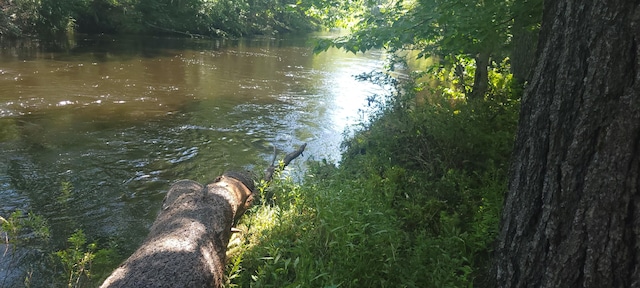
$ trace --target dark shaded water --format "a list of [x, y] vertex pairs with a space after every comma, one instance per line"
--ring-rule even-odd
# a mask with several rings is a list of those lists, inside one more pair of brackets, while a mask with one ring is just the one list
[[46, 247], [20, 248], [14, 252], [0, 254], [0, 286], [20, 286], [29, 271], [38, 286], [49, 282], [50, 261], [44, 251], [63, 248], [67, 237], [76, 229], [83, 229], [89, 239], [103, 242], [110, 239], [118, 242], [122, 251], [132, 251], [144, 238], [170, 183], [185, 178], [206, 182], [228, 169], [264, 170], [272, 153], [272, 145], [287, 153], [305, 142], [309, 143], [305, 157], [296, 161], [292, 168], [298, 171], [305, 158], [339, 160], [339, 143], [345, 128], [361, 120], [368, 96], [383, 92], [378, 86], [354, 80], [353, 75], [378, 69], [382, 66], [383, 56], [379, 53], [357, 56], [334, 50], [314, 56], [307, 39], [199, 40], [169, 39], [156, 38], [120, 39], [99, 37], [74, 40], [52, 48], [38, 42], [4, 43], [0, 53], [0, 216], [6, 217], [17, 209], [34, 212], [45, 217], [51, 226], [52, 237]]

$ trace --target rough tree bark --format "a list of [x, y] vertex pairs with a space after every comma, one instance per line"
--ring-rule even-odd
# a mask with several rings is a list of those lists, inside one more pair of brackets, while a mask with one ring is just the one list
[[496, 249], [496, 274], [498, 287], [640, 287], [640, 45], [640, 10], [638, 1], [622, 0], [596, 0], [587, 1], [560, 0], [545, 2], [536, 69], [523, 97], [520, 120], [510, 174], [509, 189], [505, 200], [500, 233]]
[[179, 181], [172, 185], [164, 199], [162, 210], [151, 228], [148, 236], [140, 248], [107, 278], [101, 287], [224, 287], [224, 270], [226, 258], [226, 250], [232, 231], [232, 223], [247, 210], [253, 201], [254, 184], [252, 179], [236, 173], [227, 173], [206, 186], [190, 180]]

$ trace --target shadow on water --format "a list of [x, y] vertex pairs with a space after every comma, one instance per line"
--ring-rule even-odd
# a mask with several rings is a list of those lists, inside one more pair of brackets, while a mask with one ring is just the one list
[[41, 41], [2, 42], [0, 46], [0, 155], [0, 216], [6, 217], [14, 210], [33, 211], [49, 220], [52, 236], [46, 247], [19, 248], [10, 259], [5, 254], [0, 261], [0, 281], [9, 287], [21, 284], [26, 272], [32, 271], [33, 286], [46, 286], [56, 273], [48, 253], [65, 248], [66, 240], [75, 229], [83, 229], [90, 241], [116, 241], [123, 257], [131, 252], [141, 243], [156, 215], [170, 182], [187, 178], [206, 183], [227, 170], [252, 170], [260, 173], [269, 163], [273, 144], [281, 151], [291, 150], [308, 141], [307, 157], [338, 161], [342, 131], [365, 117], [362, 112], [370, 95], [384, 93], [380, 87], [354, 80], [354, 75], [381, 68], [384, 56], [380, 53], [355, 55], [336, 50], [314, 56], [306, 38], [281, 39], [201, 40], [158, 38], [118, 38], [98, 36], [72, 39], [62, 44], [50, 45]]

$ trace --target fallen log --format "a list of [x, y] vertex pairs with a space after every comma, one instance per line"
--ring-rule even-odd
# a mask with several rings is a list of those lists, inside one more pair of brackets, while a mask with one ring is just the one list
[[139, 249], [113, 272], [100, 287], [224, 287], [224, 270], [226, 259], [226, 248], [232, 233], [232, 225], [250, 206], [254, 197], [254, 184], [252, 179], [240, 173], [226, 173], [205, 186], [190, 180], [181, 180], [171, 186], [163, 202], [162, 210], [153, 224], [148, 236]]
[[[182, 180], [172, 184], [163, 201], [162, 209], [151, 228], [149, 234], [140, 247], [103, 282], [100, 288], [115, 287], [223, 287], [225, 282], [226, 249], [234, 229], [233, 225], [251, 205], [255, 196], [254, 180], [243, 173], [227, 172], [211, 183], [205, 185], [189, 180]], [[304, 151], [307, 144], [303, 144], [299, 149], [286, 155], [283, 164], [287, 165]], [[272, 162], [270, 173], [264, 177], [270, 181], [276, 168]]]

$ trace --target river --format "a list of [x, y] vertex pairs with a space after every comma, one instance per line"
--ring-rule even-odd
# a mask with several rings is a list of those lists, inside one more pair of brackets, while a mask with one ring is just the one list
[[0, 286], [21, 286], [27, 274], [36, 287], [50, 282], [54, 274], [49, 252], [65, 248], [65, 240], [77, 229], [82, 229], [90, 241], [117, 242], [121, 251], [130, 252], [143, 240], [160, 207], [167, 188], [174, 181], [187, 178], [203, 182], [210, 181], [226, 170], [249, 170], [259, 173], [268, 166], [274, 144], [280, 152], [280, 158], [303, 143], [309, 143], [304, 156], [292, 163], [291, 173], [304, 169], [304, 161], [326, 159], [339, 162], [339, 145], [347, 128], [366, 119], [367, 97], [385, 93], [381, 87], [357, 80], [352, 76], [381, 68], [385, 57], [380, 51], [356, 55], [333, 49], [315, 56], [308, 37], [213, 40], [158, 38], [119, 38], [98, 36], [80, 37], [52, 45], [37, 41], [21, 41], [2, 45], [0, 56], [0, 215], [6, 218], [15, 210], [30, 211], [47, 218], [52, 238], [45, 244], [24, 245], [13, 250], [1, 243]]

